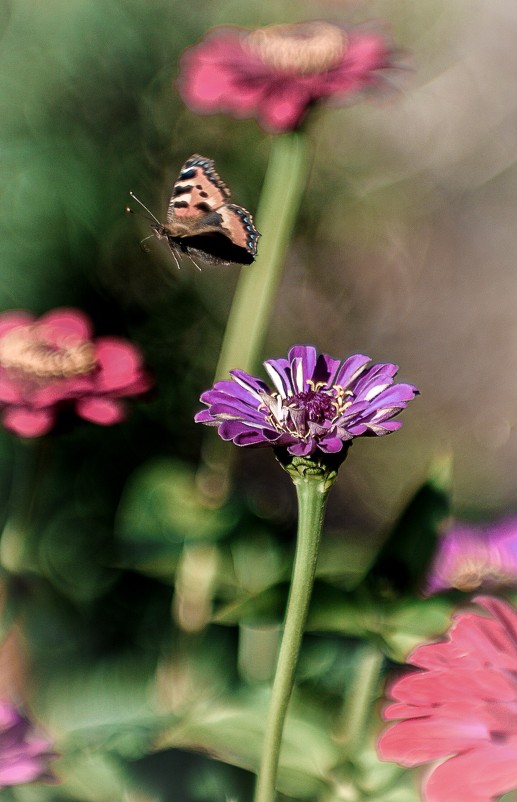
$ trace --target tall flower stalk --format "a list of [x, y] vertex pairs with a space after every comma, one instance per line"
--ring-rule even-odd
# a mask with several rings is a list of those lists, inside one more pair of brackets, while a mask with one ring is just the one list
[[335, 471], [326, 471], [311, 460], [295, 457], [286, 469], [292, 477], [296, 489], [298, 506], [298, 520], [297, 543], [282, 637], [274, 679], [265, 731], [263, 748], [255, 795], [255, 802], [274, 802], [283, 730], [293, 687], [297, 663], [309, 608], [328, 493], [337, 475]]
[[[262, 236], [260, 249], [253, 268], [243, 268], [241, 272], [226, 327], [215, 375], [216, 380], [226, 376], [235, 365], [242, 365], [246, 371], [254, 370], [262, 353], [266, 335], [274, 308], [274, 301], [282, 276], [286, 257], [309, 168], [309, 148], [307, 139], [303, 133], [289, 133], [272, 138], [270, 158], [257, 215], [257, 224]], [[215, 495], [224, 496], [232, 462], [231, 453], [221, 447], [220, 440], [208, 437], [203, 446], [203, 463], [211, 480], [211, 490]]]
[[248, 371], [256, 369], [263, 347], [295, 222], [309, 170], [309, 146], [305, 134], [298, 132], [272, 138], [270, 157], [257, 215], [257, 224], [262, 235], [259, 251], [253, 268], [242, 268], [227, 324], [216, 372], [216, 379], [222, 378], [237, 365]]
[[7, 517], [0, 536], [0, 566], [13, 574], [25, 571], [30, 568], [29, 559], [30, 530], [34, 512], [38, 499], [38, 490], [41, 486], [47, 464], [50, 444], [48, 438], [26, 439], [25, 438], [13, 443], [13, 467]]

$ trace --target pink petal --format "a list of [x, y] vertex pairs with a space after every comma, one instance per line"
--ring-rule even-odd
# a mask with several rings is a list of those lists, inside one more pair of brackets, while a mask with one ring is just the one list
[[93, 388], [93, 381], [92, 374], [86, 374], [88, 375], [78, 376], [51, 381], [35, 390], [30, 399], [32, 407], [37, 408], [52, 406], [63, 400], [72, 399], [91, 393]]
[[44, 771], [40, 759], [31, 757], [30, 755], [24, 755], [10, 760], [8, 765], [2, 766], [0, 763], [0, 787], [22, 784], [38, 779]]
[[426, 802], [492, 802], [496, 798], [517, 787], [517, 751], [515, 747], [491, 744], [473, 750], [445, 761], [432, 770], [424, 787]]
[[124, 419], [125, 415], [124, 409], [121, 403], [112, 399], [104, 397], [90, 397], [78, 400], [76, 407], [77, 414], [82, 418], [101, 425], [112, 425], [117, 423]]
[[478, 667], [476, 671], [460, 665], [454, 671], [446, 670], [424, 671], [409, 674], [396, 681], [390, 689], [390, 694], [393, 699], [403, 701], [408, 701], [414, 706], [446, 704], [464, 700], [469, 701], [473, 698], [484, 700], [511, 701], [515, 698], [515, 681], [513, 677], [501, 671], [494, 671], [492, 667]]
[[257, 101], [263, 90], [263, 83], [257, 73], [256, 60], [243, 51], [240, 35], [234, 31], [221, 32], [219, 29], [213, 36], [209, 36], [199, 44], [186, 51], [182, 58], [181, 67], [180, 91], [184, 100], [192, 109], [202, 113], [222, 111], [232, 111], [243, 117], [253, 112]]
[[132, 344], [118, 338], [104, 337], [96, 341], [96, 356], [100, 370], [94, 377], [95, 389], [99, 392], [121, 391], [136, 384], [137, 388], [143, 384], [145, 390], [148, 385], [142, 379], [141, 360], [139, 352]]
[[30, 313], [23, 310], [11, 310], [4, 313], [0, 314], [0, 337], [12, 329], [21, 326], [29, 325], [34, 322], [34, 318]]
[[381, 35], [372, 33], [351, 34], [348, 48], [340, 65], [328, 73], [325, 94], [344, 94], [358, 91], [366, 87], [379, 82], [379, 75], [378, 70], [390, 66], [389, 62], [391, 53], [388, 44]]
[[284, 132], [292, 130], [297, 127], [308, 107], [311, 98], [293, 81], [287, 81], [283, 84], [281, 92], [277, 87], [272, 91], [265, 93], [259, 105], [258, 112], [258, 119], [266, 129], [276, 132]]
[[52, 427], [55, 420], [55, 416], [54, 412], [51, 408], [47, 408], [35, 410], [30, 408], [18, 407], [9, 407], [4, 411], [2, 420], [4, 427], [22, 437], [36, 437], [47, 433]]
[[0, 402], [4, 404], [18, 404], [23, 401], [23, 397], [16, 382], [10, 379], [6, 373], [0, 370]]
[[426, 717], [401, 721], [386, 730], [378, 741], [378, 749], [381, 759], [398, 763], [406, 767], [411, 767], [452, 754], [476, 747], [489, 742], [490, 734], [480, 715], [480, 721], [468, 721], [447, 720], [445, 716]]
[[91, 322], [87, 316], [81, 311], [73, 308], [59, 308], [51, 311], [42, 316], [38, 321], [38, 325], [47, 328], [51, 339], [58, 341], [65, 337], [72, 336], [77, 339], [86, 340], [90, 339], [92, 334], [92, 327]]

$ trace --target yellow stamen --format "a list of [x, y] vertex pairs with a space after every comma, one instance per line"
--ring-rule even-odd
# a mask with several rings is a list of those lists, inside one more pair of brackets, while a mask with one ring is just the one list
[[89, 374], [96, 365], [94, 344], [75, 337], [64, 338], [57, 346], [46, 337], [44, 327], [39, 327], [35, 325], [19, 326], [6, 333], [0, 340], [0, 364], [5, 370], [21, 373], [36, 380], [49, 380]]
[[274, 25], [255, 30], [245, 37], [244, 42], [248, 49], [265, 64], [275, 69], [295, 74], [315, 74], [325, 72], [339, 64], [348, 46], [348, 38], [344, 30], [327, 22], [319, 21], [309, 21], [294, 24]]

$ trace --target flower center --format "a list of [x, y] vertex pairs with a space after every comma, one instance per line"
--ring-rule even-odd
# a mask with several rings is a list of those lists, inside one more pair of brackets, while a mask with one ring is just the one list
[[457, 569], [451, 579], [451, 586], [463, 592], [471, 592], [480, 588], [484, 585], [498, 586], [515, 583], [515, 577], [501, 567], [495, 566], [482, 561], [478, 562], [472, 559]]
[[309, 390], [307, 391], [298, 393], [286, 399], [283, 403], [286, 408], [295, 412], [303, 411], [307, 421], [323, 424], [327, 420], [333, 420], [336, 414], [336, 408], [332, 397], [325, 393]]
[[321, 21], [309, 21], [295, 24], [275, 25], [256, 30], [245, 36], [245, 44], [264, 64], [277, 70], [298, 74], [323, 73], [339, 64], [347, 48], [348, 40], [345, 32], [337, 26]]
[[308, 380], [309, 389], [281, 398], [277, 393], [263, 397], [264, 405], [268, 409], [267, 418], [277, 431], [290, 434], [302, 439], [306, 439], [317, 432], [330, 429], [335, 421], [352, 402], [350, 397], [353, 393], [338, 386], [324, 388], [320, 385], [315, 385]]
[[22, 374], [26, 377], [41, 381], [72, 377], [90, 373], [96, 365], [94, 344], [71, 336], [65, 337], [57, 344], [44, 327], [36, 325], [19, 326], [6, 333], [0, 340], [0, 366], [9, 371]]

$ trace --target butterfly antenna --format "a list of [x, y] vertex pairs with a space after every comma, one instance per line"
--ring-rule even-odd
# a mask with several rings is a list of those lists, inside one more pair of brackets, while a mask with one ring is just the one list
[[201, 268], [196, 262], [190, 254], [188, 256], [190, 260], [199, 271], [202, 272], [202, 270]]
[[139, 243], [139, 245], [145, 253], [149, 253], [151, 251], [150, 250], [147, 246], [143, 246], [143, 243], [148, 240], [153, 238], [155, 234], [152, 234], [142, 239]]
[[180, 263], [176, 254], [172, 247], [170, 247], [170, 250], [174, 260], [179, 271], [181, 268]]
[[[159, 225], [161, 225], [159, 220], [156, 217], [145, 205], [131, 190], [129, 193], [132, 198], [150, 215], [151, 219]], [[129, 207], [126, 207], [126, 212], [132, 214], [138, 214]]]

